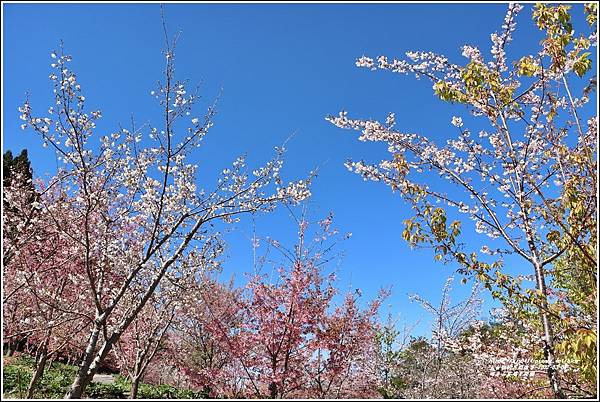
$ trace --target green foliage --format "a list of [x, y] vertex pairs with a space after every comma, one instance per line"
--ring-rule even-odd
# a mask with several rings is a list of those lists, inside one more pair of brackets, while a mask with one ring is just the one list
[[[38, 195], [33, 184], [31, 165], [28, 156], [27, 150], [23, 149], [17, 157], [13, 157], [12, 151], [7, 151], [3, 156], [3, 189], [11, 187], [21, 192], [25, 196], [24, 201], [30, 205], [34, 203], [38, 197]], [[4, 237], [14, 240], [19, 237], [20, 231], [12, 220], [8, 220], [4, 226]], [[23, 216], [23, 211], [20, 211], [18, 207], [8, 202], [6, 196], [3, 200], [3, 205], [4, 214], [13, 214], [19, 216]], [[4, 264], [8, 264], [14, 253], [10, 250], [4, 250], [3, 259]]]
[[557, 350], [568, 360], [574, 362], [584, 380], [595, 387], [597, 380], [597, 334], [595, 330], [591, 329], [581, 329], [574, 332], [573, 334], [557, 345]]
[[419, 212], [417, 216], [404, 221], [404, 229], [402, 236], [413, 248], [424, 243], [433, 246], [436, 252], [434, 258], [439, 261], [451, 252], [452, 246], [456, 245], [456, 241], [461, 232], [461, 223], [457, 220], [453, 221], [448, 225], [446, 213], [444, 209], [440, 208], [435, 208], [430, 205], [425, 205]]
[[93, 382], [88, 385], [85, 392], [85, 396], [96, 399], [122, 399], [127, 397], [128, 388], [123, 386], [117, 383], [109, 384], [97, 383]]
[[427, 363], [422, 356], [427, 356], [432, 353], [432, 348], [425, 338], [412, 336], [406, 348], [393, 350], [392, 345], [396, 342], [399, 332], [391, 327], [387, 327], [379, 336], [381, 343], [386, 369], [383, 385], [377, 390], [384, 399], [396, 399], [404, 396], [405, 393], [415, 387], [415, 373], [422, 373]]
[[32, 175], [32, 171], [30, 162], [28, 158], [28, 152], [24, 148], [16, 158], [9, 149], [3, 156], [3, 186], [5, 187], [10, 186], [15, 177], [20, 176], [20, 181], [22, 184], [31, 183]]
[[597, 3], [593, 2], [595, 3], [588, 3], [584, 5], [584, 11], [587, 15], [586, 16], [586, 20], [590, 26], [592, 26], [597, 22], [598, 12], [597, 7]]
[[[597, 385], [597, 342], [596, 307], [597, 287], [594, 273], [596, 268], [589, 263], [578, 250], [573, 250], [554, 264], [552, 285], [559, 291], [562, 297], [553, 304], [554, 309], [563, 319], [557, 320], [557, 326], [562, 329], [563, 336], [557, 347], [562, 359], [567, 361], [578, 370], [582, 380], [593, 390]], [[591, 254], [595, 255], [594, 249]]]
[[[180, 389], [166, 384], [158, 385], [143, 383], [139, 383], [137, 397], [139, 399], [203, 399], [208, 398], [208, 393], [200, 391], [196, 391], [185, 389]], [[131, 382], [125, 377], [116, 374], [115, 379], [115, 383], [111, 384], [90, 383], [86, 391], [86, 395], [92, 398], [111, 399], [126, 398], [129, 396], [131, 388]]]
[[597, 386], [597, 232], [597, 198], [595, 187], [597, 176], [597, 163], [593, 149], [583, 149], [579, 152], [565, 152], [565, 160], [571, 172], [570, 178], [564, 184], [560, 198], [552, 210], [554, 219], [562, 222], [565, 229], [560, 235], [553, 234], [556, 243], [566, 248], [564, 254], [555, 261], [551, 269], [551, 288], [557, 297], [550, 307], [555, 316], [555, 323], [561, 335], [557, 347], [560, 357], [577, 370], [577, 377], [570, 380], [594, 393]]
[[533, 15], [533, 17], [539, 29], [547, 30], [551, 34], [556, 35], [565, 31], [570, 33], [572, 30], [571, 17], [569, 11], [572, 6], [568, 5], [550, 6], [543, 3], [538, 3], [535, 8]]
[[208, 398], [208, 393], [200, 391], [201, 392], [185, 389], [180, 389], [167, 385], [159, 385], [141, 384], [138, 391], [138, 398], [145, 399], [204, 399]]
[[467, 96], [458, 89], [454, 87], [449, 83], [442, 81], [438, 81], [434, 86], [434, 91], [437, 96], [441, 99], [445, 101], [461, 103], [467, 103]]
[[[22, 355], [18, 357], [5, 357], [5, 361], [3, 381], [3, 391], [5, 396], [9, 397], [20, 398], [24, 397], [35, 366], [34, 358]], [[70, 385], [77, 371], [77, 367], [56, 362], [53, 362], [51, 365], [47, 366], [34, 394], [35, 398], [62, 398]]]
[[[505, 85], [501, 83], [500, 75], [497, 71], [489, 69], [487, 65], [479, 62], [472, 61], [461, 69], [461, 85], [453, 84], [443, 81], [439, 81], [434, 84], [434, 93], [441, 99], [445, 101], [468, 104], [472, 105], [485, 104], [490, 101], [502, 107], [516, 107], [513, 101], [513, 95], [516, 87], [512, 85]], [[489, 112], [492, 113], [493, 109], [489, 107]]]
[[25, 396], [28, 385], [31, 379], [32, 370], [25, 365], [17, 364], [12, 365], [5, 365], [3, 372], [3, 396], [9, 398], [21, 398]]
[[[5, 363], [3, 377], [3, 394], [5, 398], [24, 398], [34, 369], [35, 362], [31, 357], [23, 355], [18, 357], [5, 357]], [[76, 366], [53, 362], [45, 371], [34, 394], [34, 398], [53, 399], [62, 399], [70, 386], [78, 370]], [[196, 391], [176, 388], [168, 385], [156, 385], [140, 383], [138, 390], [138, 398], [143, 399], [203, 399], [208, 398], [208, 391]], [[131, 385], [127, 378], [116, 374], [114, 384], [89, 383], [84, 397], [98, 399], [120, 399], [128, 397]]]
[[69, 365], [57, 362], [53, 362], [51, 366], [46, 368], [44, 375], [38, 385], [38, 392], [48, 397], [57, 398], [62, 398], [71, 385], [78, 370], [76, 366]]
[[518, 70], [518, 74], [524, 76], [531, 77], [540, 71], [541, 71], [541, 67], [537, 66], [534, 62], [533, 58], [530, 56], [526, 56], [521, 58], [517, 64]]
[[398, 394], [402, 391], [408, 388], [409, 384], [402, 377], [398, 376], [394, 376], [389, 379], [389, 383], [387, 387], [379, 387], [378, 390], [383, 399], [398, 399]]
[[580, 56], [574, 64], [573, 67], [574, 72], [580, 77], [584, 77], [582, 76], [588, 71], [591, 69], [592, 63], [591, 59], [588, 57], [592, 54], [590, 52], [586, 52], [581, 55]]
[[[573, 70], [577, 76], [582, 77], [591, 69], [592, 65], [589, 52], [580, 53], [581, 51], [589, 48], [589, 40], [583, 37], [577, 38], [573, 38], [573, 28], [569, 11], [572, 6], [564, 5], [552, 6], [541, 3], [536, 5], [533, 17], [539, 29], [546, 31], [546, 38], [543, 42], [544, 49], [551, 58], [551, 63], [550, 68], [557, 71], [563, 69], [568, 58], [575, 60]], [[597, 19], [597, 4], [586, 4], [583, 9], [587, 15], [586, 19], [590, 25], [595, 24]], [[570, 45], [574, 45], [568, 53], [567, 49]]]
[[396, 328], [395, 324], [391, 320], [390, 316], [387, 323], [376, 332], [376, 340], [378, 347], [381, 363], [382, 371], [382, 385], [377, 390], [384, 399], [392, 399], [397, 398], [400, 392], [406, 388], [408, 384], [400, 377], [396, 371], [396, 365], [401, 355], [401, 350], [397, 349], [396, 346], [400, 333]]

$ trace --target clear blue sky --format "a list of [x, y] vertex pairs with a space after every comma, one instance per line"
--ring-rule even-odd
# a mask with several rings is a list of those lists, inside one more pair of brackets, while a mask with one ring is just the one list
[[[354, 60], [362, 55], [400, 57], [408, 50], [429, 50], [441, 53], [462, 64], [461, 45], [475, 44], [489, 57], [490, 33], [501, 28], [506, 4], [276, 4], [167, 4], [164, 10], [170, 31], [182, 30], [176, 58], [178, 77], [202, 83], [203, 109], [223, 88], [218, 117], [199, 155], [202, 176], [209, 177], [231, 163], [238, 154], [247, 153], [252, 166], [270, 158], [274, 146], [281, 144], [292, 132], [297, 133], [288, 145], [285, 176], [296, 180], [318, 165], [320, 173], [312, 188], [311, 215], [318, 219], [333, 210], [338, 228], [355, 234], [338, 248], [346, 254], [339, 268], [339, 286], [343, 289], [360, 287], [366, 297], [373, 297], [381, 286], [393, 285], [393, 294], [388, 301], [394, 313], [411, 323], [424, 313], [419, 306], [410, 303], [406, 295], [415, 292], [437, 301], [442, 285], [455, 267], [435, 263], [431, 251], [411, 251], [401, 237], [402, 221], [410, 215], [406, 204], [381, 183], [366, 183], [342, 166], [347, 157], [377, 161], [387, 156], [385, 146], [358, 142], [354, 133], [337, 129], [323, 119], [344, 109], [357, 117], [384, 119], [388, 112], [395, 112], [401, 129], [428, 134], [443, 141], [457, 133], [449, 123], [453, 115], [465, 115], [465, 111], [434, 99], [429, 82], [383, 72], [372, 72], [354, 67]], [[27, 148], [36, 175], [54, 172], [56, 165], [54, 155], [30, 132], [21, 132], [17, 109], [28, 91], [33, 110], [45, 110], [51, 103], [49, 55], [62, 38], [67, 52], [75, 57], [72, 64], [91, 107], [101, 108], [104, 117], [99, 132], [128, 124], [132, 112], [138, 122], [159, 121], [159, 108], [149, 94], [162, 72], [164, 59], [161, 53], [163, 38], [158, 4], [4, 4], [3, 151]], [[251, 225], [249, 219], [230, 235], [225, 275], [252, 270]], [[276, 215], [256, 217], [257, 235], [268, 236], [293, 245], [295, 227], [283, 208]], [[530, 4], [521, 14], [513, 49], [524, 53], [526, 46], [539, 38], [531, 20]], [[457, 298], [469, 291], [456, 280]], [[417, 331], [426, 330], [426, 320]], [[471, 240], [477, 250], [477, 238]]]

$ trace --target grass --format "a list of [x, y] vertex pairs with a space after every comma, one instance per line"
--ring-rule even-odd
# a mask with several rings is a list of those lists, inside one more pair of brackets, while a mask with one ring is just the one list
[[[34, 359], [28, 356], [22, 355], [17, 357], [4, 357], [3, 392], [3, 396], [7, 398], [24, 398], [34, 367]], [[39, 383], [36, 391], [33, 397], [40, 398], [62, 398], [70, 385], [77, 371], [77, 367], [64, 364], [53, 361], [52, 365], [47, 367], [45, 372]]]
[[[4, 357], [3, 390], [3, 398], [24, 398], [34, 367], [34, 359], [28, 356], [23, 355], [16, 357]], [[49, 366], [47, 366], [43, 376], [34, 393], [34, 398], [45, 399], [60, 399], [64, 397], [77, 372], [77, 366], [54, 362]], [[138, 390], [138, 398], [143, 399], [199, 399], [208, 397], [204, 393], [181, 389], [166, 385], [156, 385], [141, 383]], [[130, 390], [130, 384], [127, 378], [119, 375], [115, 375], [115, 384], [90, 383], [83, 397], [97, 399], [118, 399], [127, 398]]]

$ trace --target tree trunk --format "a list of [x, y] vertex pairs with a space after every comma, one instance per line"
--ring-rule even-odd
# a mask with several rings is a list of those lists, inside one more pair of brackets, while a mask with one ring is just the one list
[[26, 398], [29, 399], [33, 398], [33, 394], [39, 380], [42, 376], [45, 369], [46, 364], [48, 357], [47, 348], [44, 344], [39, 352], [36, 361], [36, 367], [28, 387], [26, 395]]
[[11, 341], [7, 342], [7, 356], [13, 356], [16, 348], [16, 346], [14, 342], [9, 342]]
[[80, 399], [86, 387], [93, 377], [93, 372], [90, 376], [90, 367], [93, 361], [98, 340], [101, 330], [101, 326], [97, 323], [93, 330], [87, 345], [78, 373], [64, 399]]
[[547, 365], [547, 375], [554, 394], [554, 397], [560, 399], [564, 399], [565, 395], [560, 387], [556, 365], [556, 360], [554, 348], [554, 338], [552, 326], [547, 312], [546, 311], [548, 307], [547, 298], [547, 290], [545, 282], [545, 275], [543, 271], [543, 268], [539, 262], [538, 257], [534, 252], [533, 264], [535, 269], [537, 289], [542, 293], [542, 305], [540, 311], [544, 334], [543, 341], [543, 349], [544, 355]]
[[278, 388], [276, 383], [274, 382], [273, 382], [269, 385], [270, 397], [272, 399], [276, 399], [278, 396]]
[[130, 392], [129, 399], [137, 399], [139, 385], [141, 377], [140, 376], [136, 376], [131, 379], [131, 388]]
[[92, 379], [93, 375], [88, 375], [87, 372], [88, 370], [85, 368], [83, 363], [74, 381], [69, 390], [65, 396], [65, 399], [81, 399], [84, 391], [87, 386]]
[[99, 350], [95, 353], [95, 347], [88, 351], [92, 343], [92, 339], [95, 335], [94, 347], [97, 345], [98, 338], [100, 331], [100, 327], [98, 327], [98, 331], [94, 330], [91, 338], [78, 374], [65, 398], [66, 399], [80, 399], [85, 389], [92, 379], [98, 370], [101, 364], [111, 350], [116, 341], [120, 338], [123, 330], [117, 330], [106, 340], [102, 344]]

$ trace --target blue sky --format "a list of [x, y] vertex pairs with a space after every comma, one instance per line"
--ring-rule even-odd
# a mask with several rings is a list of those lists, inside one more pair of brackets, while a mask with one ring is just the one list
[[[332, 210], [339, 230], [353, 232], [353, 237], [337, 247], [345, 254], [338, 273], [340, 289], [361, 288], [365, 297], [373, 297], [381, 286], [392, 286], [391, 311], [412, 323], [424, 313], [420, 307], [410, 303], [406, 295], [415, 292], [436, 301], [445, 280], [455, 268], [435, 262], [430, 250], [412, 251], [401, 238], [402, 222], [411, 214], [406, 204], [381, 183], [366, 183], [342, 166], [348, 157], [377, 161], [387, 156], [385, 146], [358, 142], [354, 133], [338, 129], [323, 119], [344, 109], [357, 117], [384, 119], [388, 112], [396, 112], [398, 126], [404, 130], [428, 134], [441, 141], [457, 133], [449, 123], [453, 115], [466, 115], [465, 110], [434, 99], [429, 82], [383, 72], [371, 72], [355, 67], [354, 60], [362, 55], [400, 57], [408, 50], [432, 50], [462, 64], [461, 45], [476, 45], [489, 57], [489, 34], [501, 27], [506, 4], [242, 4], [169, 4], [164, 7], [170, 32], [181, 30], [176, 59], [177, 76], [201, 84], [204, 103], [200, 103], [200, 113], [223, 89], [215, 124], [198, 155], [202, 177], [212, 177], [244, 152], [253, 167], [270, 158], [274, 146], [281, 145], [292, 132], [296, 134], [287, 146], [285, 177], [296, 180], [319, 166], [319, 177], [313, 182], [310, 215], [317, 220]], [[28, 91], [33, 110], [44, 110], [51, 102], [49, 55], [62, 38], [90, 106], [104, 111], [100, 133], [129, 123], [132, 112], [137, 122], [160, 121], [160, 110], [150, 94], [164, 67], [161, 51], [163, 40], [159, 4], [4, 4], [3, 151], [27, 148], [36, 174], [52, 173], [56, 167], [54, 155], [30, 132], [21, 132], [17, 109]], [[241, 282], [242, 272], [252, 270], [252, 221], [248, 218], [227, 236], [229, 243], [224, 275], [235, 273]], [[287, 211], [281, 208], [277, 214], [256, 217], [254, 227], [259, 236], [269, 236], [291, 245], [297, 232]], [[528, 4], [518, 18], [519, 26], [513, 48], [519, 55], [539, 40]], [[470, 290], [456, 280], [455, 294], [458, 299]], [[416, 331], [421, 333], [428, 327], [425, 319]], [[478, 238], [466, 238], [477, 250]]]

